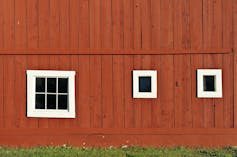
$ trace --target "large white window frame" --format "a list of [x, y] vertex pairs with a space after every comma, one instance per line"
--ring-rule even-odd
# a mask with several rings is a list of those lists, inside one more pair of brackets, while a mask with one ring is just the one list
[[[66, 71], [48, 70], [28, 70], [26, 71], [27, 75], [27, 117], [52, 118], [75, 118], [75, 71]], [[49, 77], [56, 78], [68, 78], [68, 109], [66, 110], [45, 109], [36, 109], [35, 106], [36, 85], [36, 78], [38, 77], [42, 77], [51, 78]]]
[[[220, 69], [197, 69], [197, 97], [200, 98], [222, 98], [222, 70]], [[215, 91], [204, 91], [204, 84], [203, 79], [204, 81], [204, 76], [214, 76], [215, 78]]]
[[[133, 70], [133, 98], [157, 98], [157, 71], [155, 70]], [[139, 77], [151, 77], [151, 92], [139, 92]]]

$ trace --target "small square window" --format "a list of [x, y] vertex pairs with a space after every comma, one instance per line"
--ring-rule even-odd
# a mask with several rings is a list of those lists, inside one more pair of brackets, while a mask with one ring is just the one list
[[151, 77], [139, 77], [139, 92], [151, 92]]
[[198, 98], [222, 98], [222, 73], [221, 69], [198, 69], [197, 72], [197, 94]]
[[157, 98], [157, 71], [153, 70], [133, 70], [133, 98]]
[[213, 91], [214, 93], [215, 89], [215, 76], [205, 76], [204, 74], [203, 79], [203, 84], [204, 88], [203, 86], [204, 90], [205, 91]]
[[36, 117], [59, 118], [75, 118], [75, 71], [63, 71], [31, 70], [27, 70], [27, 117]]

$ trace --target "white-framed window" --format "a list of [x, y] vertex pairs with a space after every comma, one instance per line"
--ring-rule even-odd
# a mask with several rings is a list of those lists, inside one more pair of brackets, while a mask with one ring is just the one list
[[157, 98], [157, 71], [155, 70], [133, 70], [133, 98]]
[[197, 72], [197, 97], [200, 98], [222, 98], [222, 70], [220, 69], [198, 69]]
[[27, 76], [27, 117], [35, 117], [56, 118], [75, 118], [75, 71], [67, 71], [45, 70], [26, 70]]

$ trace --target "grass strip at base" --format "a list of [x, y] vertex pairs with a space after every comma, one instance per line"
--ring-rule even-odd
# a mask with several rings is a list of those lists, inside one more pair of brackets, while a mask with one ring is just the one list
[[237, 157], [237, 148], [232, 147], [220, 148], [187, 148], [183, 147], [165, 148], [142, 147], [138, 147], [116, 148], [83, 148], [77, 147], [61, 146], [56, 147], [46, 147], [24, 148], [12, 148], [0, 147], [0, 157]]

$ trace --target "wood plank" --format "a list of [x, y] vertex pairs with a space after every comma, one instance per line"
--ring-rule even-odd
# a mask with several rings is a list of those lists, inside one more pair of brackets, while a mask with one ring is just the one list
[[70, 23], [69, 22], [70, 18], [69, 13], [70, 7], [69, 9], [70, 5], [70, 0], [60, 0], [56, 2], [60, 4], [60, 13], [59, 17], [60, 15], [60, 21], [59, 19], [60, 23], [60, 48], [68, 49], [70, 44], [69, 45], [70, 41]]
[[151, 29], [152, 39], [152, 43], [151, 45], [152, 49], [160, 49], [161, 45], [160, 46], [161, 41], [161, 37], [160, 39], [161, 33], [161, 20], [156, 19], [159, 18], [161, 18], [161, 0], [151, 0], [151, 25], [152, 25]]
[[123, 30], [124, 24], [123, 17], [124, 13], [123, 8], [124, 7], [123, 0], [113, 0], [112, 3], [112, 30], [113, 49], [122, 49], [124, 46], [124, 34]]
[[4, 8], [3, 1], [4, 0], [0, 0], [1, 7], [0, 8], [0, 48], [3, 48], [4, 42], [4, 27], [3, 23], [4, 15], [4, 10], [3, 6]]
[[134, 101], [132, 94], [132, 79], [133, 61], [133, 56], [125, 55], [124, 58], [124, 86], [125, 90], [124, 92], [125, 110], [124, 112], [125, 116], [125, 128], [133, 128], [135, 124], [134, 109], [135, 106]]
[[90, 0], [89, 7], [89, 11], [90, 11], [89, 15], [90, 15], [89, 19], [90, 25], [90, 48], [101, 48], [101, 28], [100, 19], [101, 21], [100, 16], [101, 18], [100, 11], [100, 5], [101, 1], [99, 0]]
[[15, 103], [16, 103], [14, 99], [12, 99], [12, 94], [15, 90], [15, 80], [11, 78], [15, 78], [15, 66], [11, 66], [14, 65], [15, 65], [15, 56], [4, 56], [4, 94], [4, 127], [7, 128], [15, 128], [16, 126], [16, 112], [19, 112], [16, 110]]
[[27, 63], [26, 56], [15, 56], [15, 60], [14, 64], [15, 72], [14, 77], [15, 75], [15, 85], [14, 96], [15, 94], [14, 101], [18, 103], [15, 103], [16, 115], [16, 127], [28, 127], [26, 113], [26, 101], [27, 95], [26, 97], [26, 92], [18, 92], [21, 91], [26, 91], [26, 77]]
[[[235, 127], [234, 126], [234, 118], [233, 120], [234, 114], [234, 100], [233, 96], [234, 92], [234, 66], [233, 57], [234, 59], [234, 54], [230, 54], [226, 55], [223, 55], [223, 76], [227, 79], [223, 81], [224, 109], [224, 127], [229, 128]], [[233, 13], [232, 15], [233, 11], [232, 2], [234, 2], [230, 0], [226, 0], [222, 5], [223, 15], [222, 13], [223, 20], [222, 18], [223, 28], [223, 48], [229, 47], [233, 47]], [[233, 93], [231, 92], [229, 91], [233, 91]]]
[[[237, 15], [237, 1], [233, 1], [232, 4], [233, 2], [233, 20], [234, 18], [233, 25], [233, 42], [234, 58], [234, 81], [237, 80], [236, 75], [237, 77], [237, 53], [236, 55], [237, 51], [237, 19], [236, 21]], [[234, 126], [236, 129], [237, 125], [237, 98], [236, 100], [237, 96], [237, 83], [234, 83]]]
[[89, 70], [90, 74], [90, 78], [89, 76], [90, 83], [86, 85], [89, 85], [90, 93], [90, 113], [91, 127], [94, 128], [98, 128], [102, 127], [102, 111], [101, 96], [102, 92], [101, 83], [101, 77], [102, 73], [101, 68], [101, 56], [96, 56], [90, 56], [90, 68]]
[[102, 84], [101, 91], [102, 95], [101, 96], [102, 102], [101, 106], [102, 104], [103, 122], [103, 128], [113, 128], [114, 124], [114, 118], [113, 95], [114, 97], [113, 88], [113, 64], [112, 55], [105, 55], [107, 56], [102, 56], [101, 58], [102, 70], [101, 68], [102, 74], [101, 78]]
[[[78, 106], [79, 110], [78, 116], [79, 120], [79, 126], [82, 128], [89, 128], [91, 124], [90, 121], [91, 121], [90, 112], [90, 88], [87, 86], [90, 85], [90, 79], [87, 78], [90, 78], [90, 62], [89, 57], [88, 55], [84, 55], [79, 57], [79, 75], [78, 73], [79, 81], [79, 98], [78, 96], [79, 102]], [[81, 94], [82, 93], [84, 94]]]
[[117, 50], [109, 49], [60, 49], [50, 48], [28, 49], [15, 49], [10, 48], [8, 49], [0, 49], [0, 54], [9, 55], [43, 55], [41, 54], [48, 55], [159, 55], [173, 55], [194, 54], [227, 54], [232, 52], [232, 49], [228, 48], [229, 49], [218, 48], [220, 49], [198, 49], [190, 50], [186, 49], [174, 50], [170, 48], [169, 49], [149, 50], [145, 50], [137, 49], [133, 50], [129, 49], [121, 49]]
[[81, 21], [79, 20], [80, 6], [80, 1], [78, 0], [71, 0], [70, 2], [69, 0], [70, 5], [69, 16], [70, 26], [69, 31], [70, 29], [69, 33], [70, 32], [69, 34], [70, 38], [69, 42], [70, 46], [71, 49], [75, 49], [79, 48], [79, 29], [80, 23]]
[[142, 44], [142, 49], [151, 49], [152, 38], [151, 31], [151, 27], [152, 29], [151, 24], [151, 0], [141, 0], [141, 26], [142, 30], [141, 28]]
[[39, 3], [39, 48], [49, 48], [50, 46], [50, 38], [49, 33], [50, 35], [50, 31], [49, 26], [50, 28], [49, 22], [49, 18], [50, 6], [51, 6], [49, 2], [52, 2], [48, 0], [40, 0]]
[[114, 127], [117, 128], [123, 128], [125, 124], [125, 117], [124, 112], [125, 110], [124, 95], [125, 88], [124, 83], [125, 76], [124, 75], [124, 56], [120, 55], [116, 55], [118, 56], [113, 56], [113, 94], [113, 104], [114, 122]]
[[38, 13], [39, 9], [39, 5], [38, 0], [27, 0], [27, 18], [28, 22], [26, 23], [27, 25], [27, 44], [28, 48], [38, 48], [39, 40], [39, 36], [38, 32], [39, 28], [38, 21], [39, 14]]
[[174, 48], [173, 47], [173, 41], [174, 43], [173, 34], [174, 33], [173, 26], [173, 0], [161, 0], [161, 22], [161, 39], [162, 37], [161, 44], [161, 48], [170, 49]]
[[112, 4], [111, 0], [102, 0], [101, 3], [101, 47], [105, 49], [111, 49], [112, 47], [112, 16], [111, 11], [112, 13]]
[[191, 96], [192, 100], [191, 100], [193, 120], [192, 119], [193, 127], [194, 128], [200, 128], [204, 127], [204, 100], [199, 98], [197, 98], [197, 69], [202, 69], [203, 67], [203, 55], [191, 55], [191, 84], [192, 82], [191, 91]]
[[175, 101], [175, 127], [192, 127], [192, 117], [191, 98], [191, 93], [192, 95], [191, 86], [191, 73], [190, 56], [184, 56], [180, 55], [174, 57], [174, 67], [175, 87], [175, 93], [174, 97]]
[[[237, 132], [236, 128], [74, 128], [60, 129], [59, 131], [55, 132], [55, 130], [50, 128], [30, 128], [32, 129], [26, 128], [2, 128], [0, 131], [1, 136], [0, 137], [11, 136], [35, 136], [40, 137], [47, 136], [47, 137], [51, 136], [51, 138], [55, 136], [70, 136], [83, 135], [87, 136], [96, 135], [102, 138], [104, 138], [100, 136], [117, 135], [150, 135], [148, 136], [157, 135], [167, 135], [171, 136], [178, 135], [178, 136], [187, 135], [185, 136], [191, 135], [195, 136], [202, 135], [211, 136], [220, 135], [224, 135], [228, 136], [235, 135], [237, 134]], [[224, 139], [218, 139], [221, 141]]]
[[160, 99], [161, 117], [161, 124], [160, 122], [161, 127], [166, 128], [172, 128], [176, 125], [174, 125], [175, 120], [174, 113], [174, 85], [175, 87], [174, 81], [175, 83], [174, 76], [174, 57], [170, 55], [171, 56], [160, 56], [160, 74], [163, 74], [158, 76], [160, 76], [160, 81], [158, 82], [162, 82], [159, 85], [160, 90], [159, 95]]
[[60, 1], [56, 0], [50, 0], [50, 12], [49, 19], [50, 37], [49, 35], [50, 41], [50, 48], [58, 48], [59, 50], [60, 46], [60, 6], [58, 2]]
[[192, 1], [190, 4], [190, 29], [191, 35], [190, 39], [191, 41], [191, 49], [196, 49], [203, 48], [203, 15], [202, 17], [203, 11], [202, 13], [203, 6], [202, 1]]
[[80, 5], [79, 14], [79, 19], [80, 23], [79, 28], [79, 47], [82, 48], [89, 48], [90, 43], [89, 26], [89, 0], [79, 0]]
[[133, 22], [134, 26], [133, 24], [134, 38], [133, 38], [134, 40], [134, 49], [141, 49], [142, 45], [141, 44], [142, 41], [141, 36], [141, 6], [140, 2], [141, 4], [141, 0], [134, 0], [133, 7], [134, 8], [133, 19], [134, 21]]
[[5, 49], [12, 48], [14, 48], [15, 44], [15, 21], [14, 16], [15, 12], [14, 8], [15, 2], [14, 0], [6, 0], [8, 1], [4, 1], [3, 5], [4, 13], [3, 11], [4, 17], [3, 21], [4, 25], [3, 32], [4, 32], [3, 37], [4, 42], [3, 45]]
[[223, 55], [223, 96], [224, 100], [223, 105], [223, 119], [224, 127], [227, 128], [232, 128], [234, 127], [233, 123], [234, 121], [233, 116], [234, 118], [234, 102], [233, 104], [234, 96], [233, 98], [234, 92], [234, 88], [233, 90], [234, 85], [233, 68], [233, 60], [234, 56], [233, 54], [229, 54], [227, 55]]
[[223, 0], [222, 3], [222, 21], [223, 29], [222, 27], [223, 35], [223, 48], [226, 48], [233, 47], [233, 22], [234, 24], [233, 17], [233, 9], [232, 2], [234, 1], [230, 0], [225, 0], [223, 4]]
[[2, 81], [2, 83], [0, 87], [0, 109], [1, 107], [0, 113], [1, 117], [0, 115], [0, 128], [3, 128], [4, 126], [4, 58], [2, 55], [0, 58], [0, 64], [1, 62], [0, 67], [0, 76], [1, 74], [0, 78]]
[[124, 31], [124, 39], [123, 44], [125, 49], [133, 49], [134, 47], [134, 41], [133, 36], [134, 38], [133, 26], [134, 28], [133, 21], [134, 9], [133, 4], [133, 0], [123, 0], [124, 12], [123, 16], [124, 24], [123, 33]]

